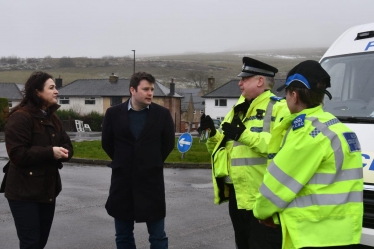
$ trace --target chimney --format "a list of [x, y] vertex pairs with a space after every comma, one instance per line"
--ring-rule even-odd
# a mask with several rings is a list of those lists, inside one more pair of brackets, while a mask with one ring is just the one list
[[110, 83], [116, 83], [117, 82], [119, 77], [115, 75], [114, 74], [113, 72], [112, 75], [109, 76], [109, 79]]
[[208, 78], [208, 92], [212, 92], [214, 90], [215, 84], [215, 78], [212, 76]]
[[59, 78], [57, 78], [55, 79], [56, 89], [58, 89], [62, 87], [62, 79], [61, 79], [59, 74]]
[[170, 87], [170, 91], [169, 95], [173, 96], [175, 93], [175, 85], [173, 77], [171, 80]]

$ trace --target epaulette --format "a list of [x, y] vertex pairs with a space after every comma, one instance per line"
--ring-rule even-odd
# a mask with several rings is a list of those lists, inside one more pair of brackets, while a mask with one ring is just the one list
[[280, 101], [285, 98], [282, 97], [274, 96], [271, 96], [270, 99], [276, 101]]

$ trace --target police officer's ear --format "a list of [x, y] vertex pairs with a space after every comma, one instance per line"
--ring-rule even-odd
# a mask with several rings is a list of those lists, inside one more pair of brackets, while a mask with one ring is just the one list
[[296, 91], [288, 91], [288, 93], [290, 97], [290, 99], [289, 97], [290, 101], [294, 104], [296, 104], [300, 103], [300, 97], [298, 92]]
[[259, 75], [257, 76], [256, 76], [258, 80], [257, 85], [258, 87], [262, 87], [265, 83], [265, 78], [263, 76]]

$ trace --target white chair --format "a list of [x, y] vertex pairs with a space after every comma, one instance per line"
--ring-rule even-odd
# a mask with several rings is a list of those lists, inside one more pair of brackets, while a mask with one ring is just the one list
[[77, 132], [85, 132], [84, 128], [83, 127], [83, 121], [79, 120], [75, 120], [75, 123]]
[[91, 128], [90, 128], [89, 124], [84, 124], [84, 131], [89, 132], [91, 132]]

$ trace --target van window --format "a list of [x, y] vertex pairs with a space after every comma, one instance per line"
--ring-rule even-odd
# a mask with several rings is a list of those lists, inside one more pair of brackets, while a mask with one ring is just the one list
[[332, 94], [332, 100], [329, 100], [327, 95], [324, 100], [324, 109], [339, 117], [374, 117], [374, 53], [365, 53], [363, 54], [358, 54], [334, 57], [324, 59], [321, 63], [322, 67], [328, 72], [331, 78], [331, 88], [326, 89]]

